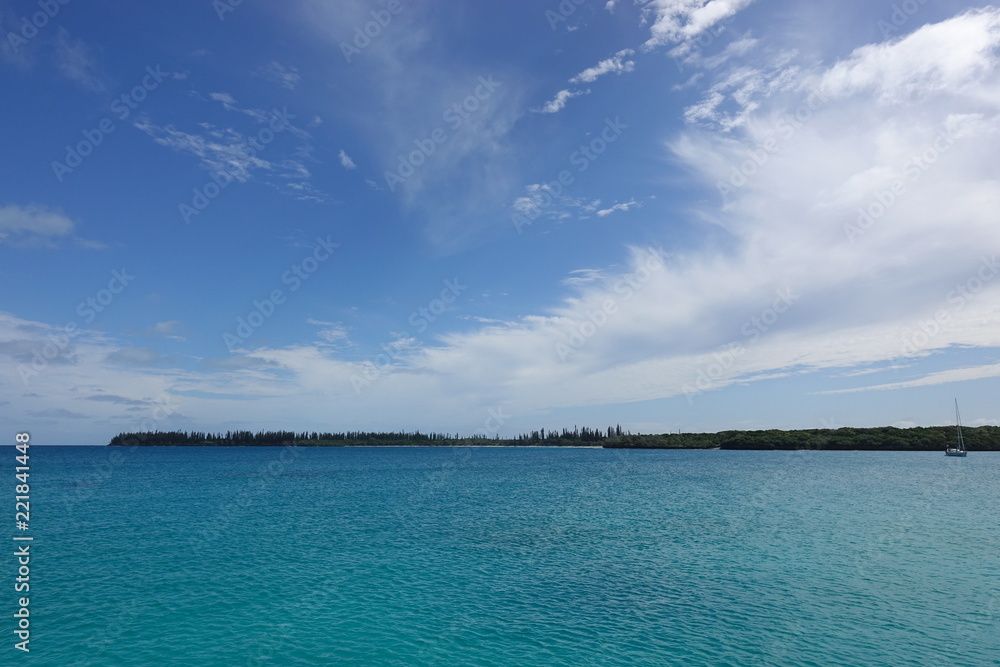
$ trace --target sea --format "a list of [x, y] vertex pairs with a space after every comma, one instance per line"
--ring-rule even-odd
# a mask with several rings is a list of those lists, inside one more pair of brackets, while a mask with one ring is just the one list
[[[0, 665], [90, 665], [1000, 665], [1000, 453], [971, 452], [964, 460], [936, 452], [611, 450], [592, 448], [124, 448], [31, 446], [30, 593], [13, 593], [16, 557], [2, 559], [4, 636]], [[21, 595], [30, 595], [30, 654], [16, 649], [14, 608]], [[15, 452], [10, 448], [11, 494]]]

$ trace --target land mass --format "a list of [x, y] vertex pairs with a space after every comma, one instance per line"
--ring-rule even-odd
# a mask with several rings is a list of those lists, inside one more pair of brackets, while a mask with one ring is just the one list
[[[703, 433], [632, 434], [617, 427], [609, 427], [605, 430], [584, 427], [557, 431], [535, 431], [512, 438], [454, 435], [413, 432], [350, 432], [332, 433], [277, 431], [229, 431], [215, 434], [200, 432], [162, 432], [122, 433], [111, 439], [109, 446], [293, 446], [344, 447], [375, 446], [448, 447], [493, 446], [503, 447], [536, 446], [596, 447], [626, 449], [829, 450], [940, 451], [956, 442], [955, 426], [902, 428], [894, 427], [743, 431], [739, 430]], [[964, 442], [970, 451], [1000, 451], [1000, 426], [963, 427]]]

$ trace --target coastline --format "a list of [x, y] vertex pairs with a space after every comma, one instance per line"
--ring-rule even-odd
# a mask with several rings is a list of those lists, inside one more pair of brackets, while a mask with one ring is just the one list
[[[108, 446], [145, 447], [155, 446], [230, 447], [246, 446], [257, 447], [467, 447], [635, 449], [831, 451], [943, 451], [954, 443], [956, 435], [955, 426], [934, 426], [903, 429], [892, 427], [784, 430], [726, 431], [706, 433], [632, 434], [610, 427], [606, 430], [585, 428], [555, 432], [536, 431], [511, 438], [462, 437], [420, 432], [372, 433], [357, 432], [331, 433], [276, 431], [243, 431], [214, 434], [198, 432], [162, 432], [122, 433], [111, 439]], [[969, 452], [1000, 451], [1000, 426], [980, 426], [963, 428], [964, 438]]]

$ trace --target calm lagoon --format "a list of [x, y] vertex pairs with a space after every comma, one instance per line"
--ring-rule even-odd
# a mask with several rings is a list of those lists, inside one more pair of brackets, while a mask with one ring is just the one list
[[[941, 453], [778, 451], [643, 451], [531, 448], [128, 448], [32, 447], [32, 665], [307, 665], [311, 664], [560, 665], [594, 664], [721, 665], [997, 665], [1000, 658], [1000, 454], [971, 452], [967, 459], [948, 459]], [[16, 601], [9, 586], [4, 605], [13, 610]]]

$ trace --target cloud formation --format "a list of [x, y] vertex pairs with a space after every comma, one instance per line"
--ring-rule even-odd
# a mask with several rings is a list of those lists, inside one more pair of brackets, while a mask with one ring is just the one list
[[630, 72], [634, 70], [635, 64], [634, 60], [628, 60], [627, 57], [634, 54], [633, 49], [623, 49], [610, 58], [604, 60], [592, 67], [585, 69], [577, 75], [570, 79], [569, 83], [589, 83], [606, 74], [611, 73], [619, 74]]
[[644, 5], [644, 12], [652, 17], [651, 36], [643, 46], [648, 49], [691, 40], [725, 20], [733, 16], [751, 4], [754, 0], [651, 0]]
[[341, 165], [345, 168], [349, 170], [353, 170], [357, 168], [357, 167], [352, 158], [341, 148], [338, 155]]

